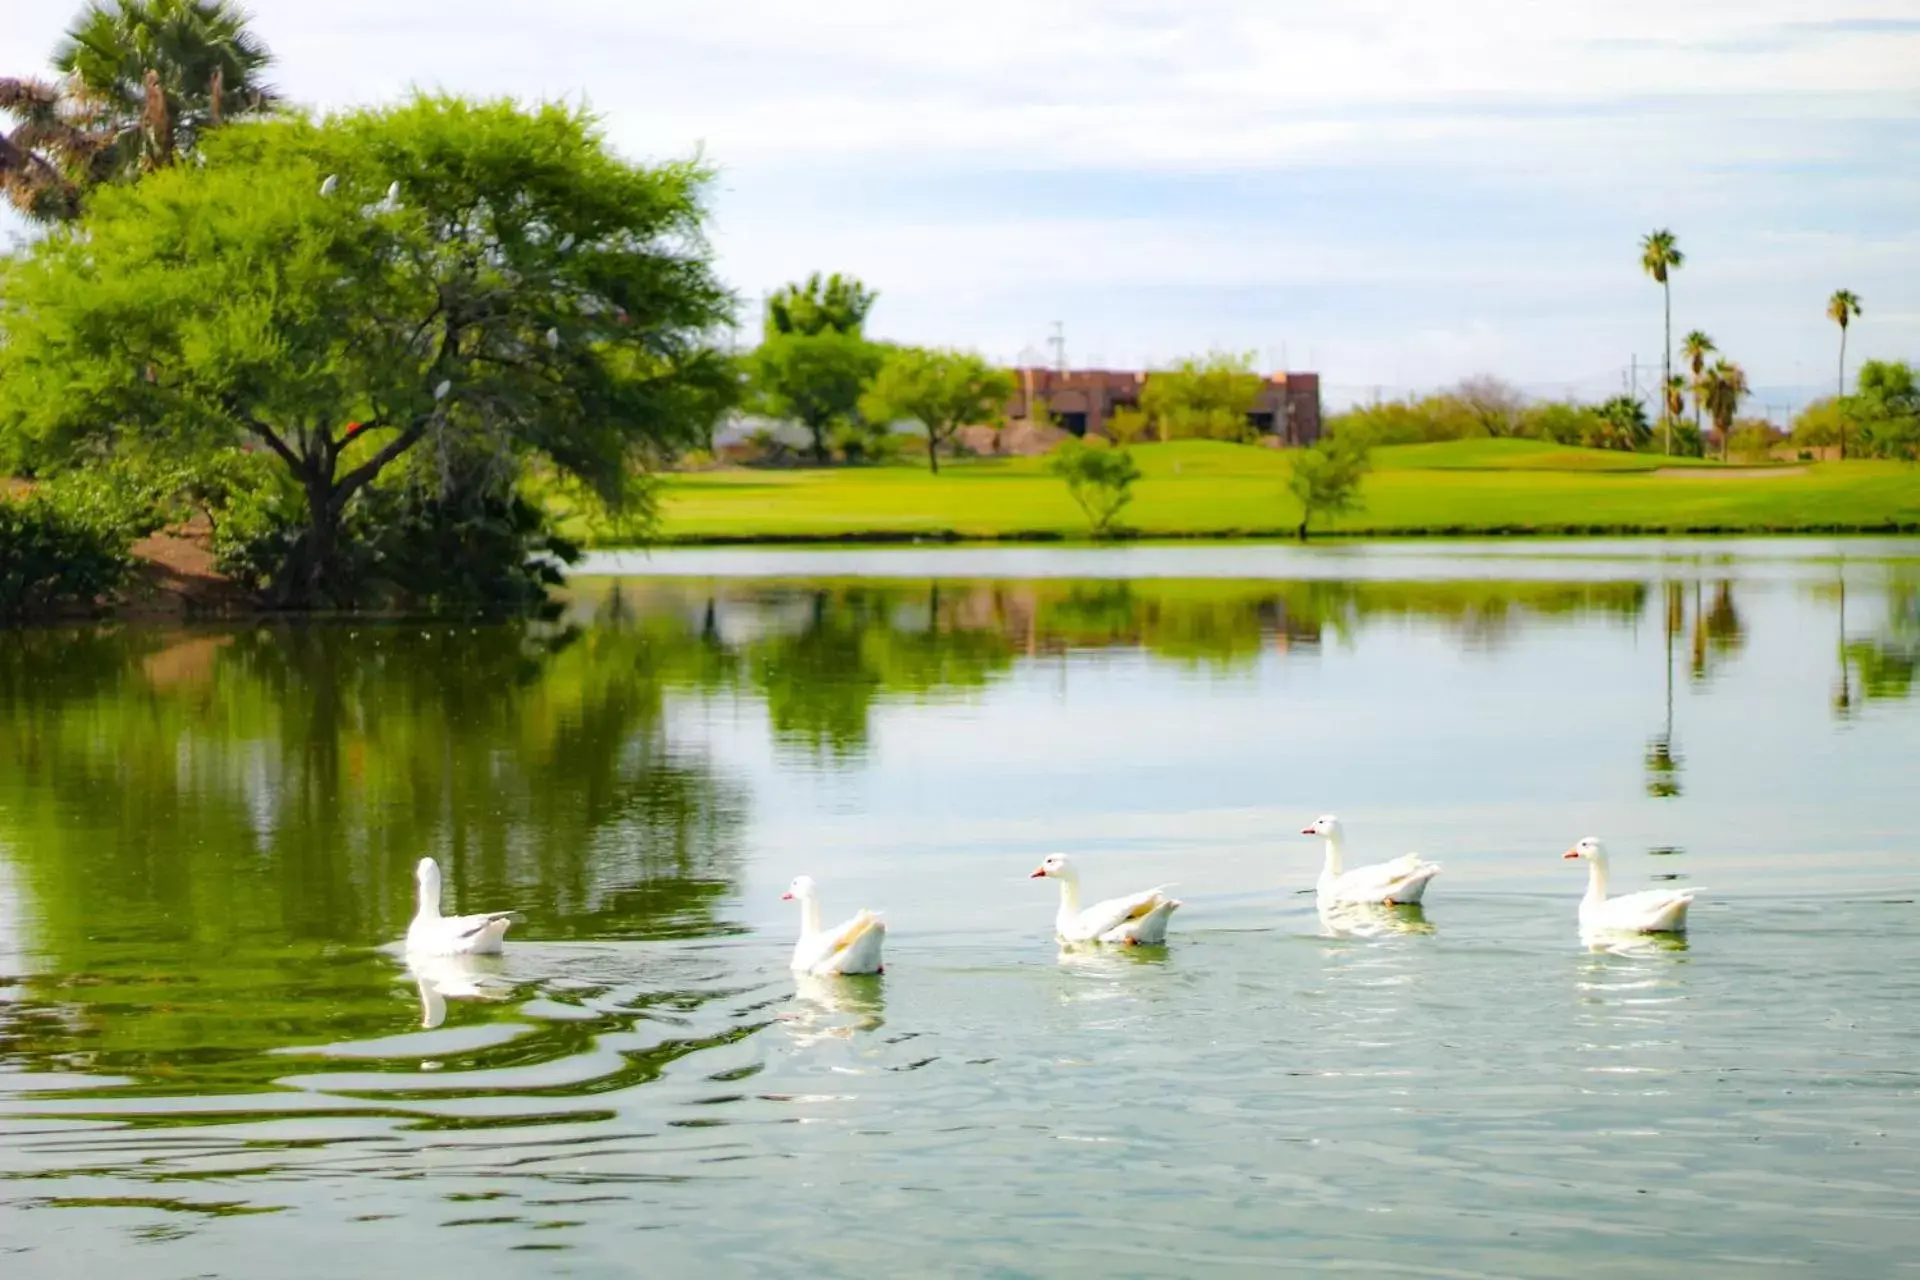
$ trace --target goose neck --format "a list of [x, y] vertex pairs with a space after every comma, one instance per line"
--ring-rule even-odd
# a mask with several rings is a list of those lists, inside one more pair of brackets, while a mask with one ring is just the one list
[[1608, 866], [1604, 852], [1597, 851], [1589, 857], [1589, 882], [1586, 897], [1591, 900], [1602, 901], [1607, 897], [1609, 884]]
[[812, 936], [821, 932], [821, 909], [817, 898], [811, 895], [800, 900], [802, 923], [802, 936]]
[[1069, 875], [1057, 876], [1060, 894], [1060, 910], [1063, 915], [1077, 914], [1079, 907], [1079, 884], [1077, 876]]
[[1328, 880], [1337, 879], [1343, 872], [1343, 836], [1336, 830], [1327, 833], [1324, 839], [1325, 855], [1322, 878]]
[[418, 919], [431, 920], [440, 918], [440, 903], [441, 891], [438, 875], [428, 874], [420, 877], [417, 887], [417, 899], [416, 914]]

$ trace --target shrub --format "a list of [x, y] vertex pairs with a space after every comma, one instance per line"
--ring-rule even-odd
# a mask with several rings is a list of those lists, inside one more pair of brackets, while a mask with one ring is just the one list
[[1107, 417], [1106, 424], [1107, 432], [1115, 443], [1122, 446], [1130, 446], [1144, 438], [1150, 423], [1149, 417], [1143, 410], [1132, 407], [1120, 407]]
[[1047, 468], [1066, 482], [1070, 493], [1085, 515], [1094, 538], [1105, 538], [1117, 531], [1116, 521], [1119, 514], [1131, 500], [1131, 487], [1142, 475], [1130, 452], [1122, 447], [1092, 447], [1077, 438], [1062, 442], [1049, 459]]
[[1731, 455], [1750, 461], [1760, 461], [1769, 457], [1773, 448], [1785, 438], [1784, 434], [1764, 420], [1750, 419], [1736, 424], [1729, 436], [1728, 450]]
[[1307, 539], [1309, 523], [1317, 515], [1335, 515], [1361, 507], [1360, 489], [1363, 476], [1371, 468], [1367, 448], [1351, 438], [1324, 437], [1312, 446], [1296, 452], [1286, 486], [1302, 510], [1297, 532], [1301, 542]]
[[92, 608], [123, 584], [132, 566], [131, 545], [161, 524], [161, 514], [146, 492], [104, 468], [70, 473], [43, 485], [25, 497], [0, 500], [0, 618], [17, 619]]

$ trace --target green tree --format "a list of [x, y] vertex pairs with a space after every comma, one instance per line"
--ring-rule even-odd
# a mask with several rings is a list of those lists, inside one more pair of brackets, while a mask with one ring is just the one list
[[809, 432], [815, 461], [823, 464], [829, 460], [829, 439], [836, 428], [859, 424], [858, 408], [861, 397], [881, 366], [887, 350], [859, 335], [829, 328], [816, 333], [774, 333], [765, 338], [752, 359], [757, 408], [768, 415], [797, 422]]
[[1094, 538], [1106, 538], [1117, 530], [1116, 519], [1132, 499], [1132, 487], [1141, 477], [1140, 468], [1126, 448], [1092, 446], [1079, 439], [1069, 439], [1057, 447], [1048, 460], [1048, 469], [1064, 480], [1073, 499], [1084, 513]]
[[1514, 435], [1520, 426], [1526, 406], [1526, 397], [1519, 389], [1491, 374], [1481, 374], [1462, 379], [1445, 397], [1454, 403], [1449, 407], [1467, 417], [1489, 438], [1502, 438]]
[[1747, 376], [1738, 365], [1721, 358], [1706, 373], [1706, 405], [1722, 443], [1722, 460], [1726, 458], [1733, 424], [1741, 402], [1749, 392]]
[[12, 117], [16, 128], [0, 144], [0, 187], [14, 207], [37, 221], [58, 221], [78, 216], [88, 190], [105, 181], [127, 179], [195, 152], [203, 135], [229, 117], [274, 110], [281, 100], [263, 78], [273, 55], [248, 26], [247, 14], [226, 0], [92, 0], [72, 23], [54, 54], [53, 67], [63, 75], [59, 85], [30, 80], [0, 80], [0, 111]]
[[273, 583], [282, 604], [322, 604], [346, 595], [338, 535], [349, 506], [391, 465], [425, 446], [430, 458], [481, 457], [509, 480], [523, 459], [540, 458], [615, 511], [646, 500], [645, 469], [699, 437], [699, 417], [723, 401], [733, 380], [710, 340], [732, 309], [700, 239], [706, 171], [697, 165], [636, 166], [613, 156], [594, 120], [575, 109], [421, 96], [397, 107], [221, 131], [206, 141], [207, 166], [173, 166], [131, 186], [102, 190], [76, 236], [47, 236], [6, 270], [0, 376], [0, 438], [45, 455], [86, 443], [163, 445], [192, 453], [252, 441], [281, 460], [303, 497], [302, 527]]
[[1181, 437], [1243, 440], [1249, 432], [1247, 415], [1256, 402], [1265, 383], [1253, 369], [1253, 354], [1212, 353], [1202, 358], [1184, 360], [1170, 371], [1149, 373], [1139, 405], [1152, 421], [1159, 438], [1163, 441]]
[[1871, 360], [1862, 365], [1857, 378], [1857, 393], [1841, 401], [1842, 422], [1856, 422], [1864, 450], [1874, 456], [1913, 459], [1920, 454], [1920, 391], [1914, 370], [1908, 363]]
[[1709, 356], [1717, 353], [1717, 348], [1712, 339], [1703, 331], [1696, 329], [1691, 331], [1683, 338], [1681, 350], [1690, 372], [1689, 384], [1693, 402], [1696, 434], [1701, 431], [1703, 421], [1705, 373]]
[[[1838, 386], [1837, 395], [1844, 398], [1846, 394], [1845, 381], [1845, 359], [1846, 341], [1851, 319], [1862, 313], [1859, 298], [1851, 290], [1839, 289], [1832, 294], [1827, 304], [1826, 315], [1838, 325], [1840, 333]], [[1844, 460], [1846, 440], [1843, 419], [1839, 436], [1839, 457]]]
[[[1672, 232], [1665, 229], [1658, 229], [1645, 235], [1641, 242], [1641, 264], [1644, 271], [1663, 288], [1664, 317], [1662, 375], [1662, 387], [1670, 386], [1673, 376], [1672, 363], [1670, 275], [1684, 264], [1684, 257]], [[1672, 454], [1672, 414], [1663, 407], [1664, 451]]]
[[1333, 516], [1362, 507], [1361, 487], [1363, 478], [1370, 468], [1370, 459], [1365, 446], [1338, 436], [1325, 437], [1295, 454], [1286, 487], [1302, 510], [1297, 535], [1302, 542], [1307, 540], [1309, 524], [1316, 516]]
[[824, 278], [816, 271], [804, 282], [788, 284], [768, 295], [764, 320], [765, 337], [779, 334], [812, 336], [829, 332], [854, 335], [863, 334], [865, 321], [879, 295], [854, 277], [836, 273]]
[[938, 473], [938, 447], [949, 442], [962, 426], [998, 423], [1016, 387], [1011, 373], [994, 367], [974, 353], [900, 346], [889, 353], [860, 402], [860, 412], [869, 421], [882, 424], [910, 418], [924, 429], [930, 472]]

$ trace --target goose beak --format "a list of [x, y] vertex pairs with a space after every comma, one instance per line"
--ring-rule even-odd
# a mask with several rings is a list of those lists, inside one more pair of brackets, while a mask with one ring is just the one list
[[1310, 827], [1303, 828], [1301, 832], [1302, 835], [1312, 835], [1316, 833], [1313, 827], [1309, 826]]
[[781, 900], [785, 901], [789, 901], [793, 900], [794, 896], [791, 891], [781, 894]]
[[1573, 860], [1578, 859], [1581, 855], [1577, 849], [1568, 849], [1562, 856], [1564, 860]]
[[1044, 878], [1047, 874], [1044, 868], [1034, 870], [1028, 878]]

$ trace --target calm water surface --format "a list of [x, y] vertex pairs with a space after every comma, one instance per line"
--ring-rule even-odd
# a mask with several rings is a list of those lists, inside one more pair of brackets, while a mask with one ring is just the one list
[[[1920, 543], [1794, 541], [790, 553], [692, 552], [603, 558], [556, 622], [522, 629], [392, 625], [0, 632], [0, 1275], [1210, 1275], [1282, 1270], [1433, 1276], [1899, 1275], [1920, 1267]], [[1417, 849], [1447, 864], [1423, 916], [1330, 930], [1311, 903], [1320, 850], [1296, 832], [1322, 811], [1343, 816], [1358, 859]], [[1166, 950], [1063, 956], [1050, 940], [1054, 888], [1025, 874], [1052, 850], [1074, 853], [1095, 896], [1176, 880], [1184, 902]], [[1608, 839], [1618, 888], [1699, 886], [1691, 945], [1588, 950], [1573, 928], [1583, 873], [1557, 855], [1585, 834]], [[411, 911], [411, 862], [438, 856], [455, 906], [524, 909], [500, 961], [411, 970], [394, 948]], [[797, 919], [778, 894], [802, 870], [820, 879], [830, 918], [871, 905], [892, 925], [883, 978], [796, 982], [784, 967]]]

